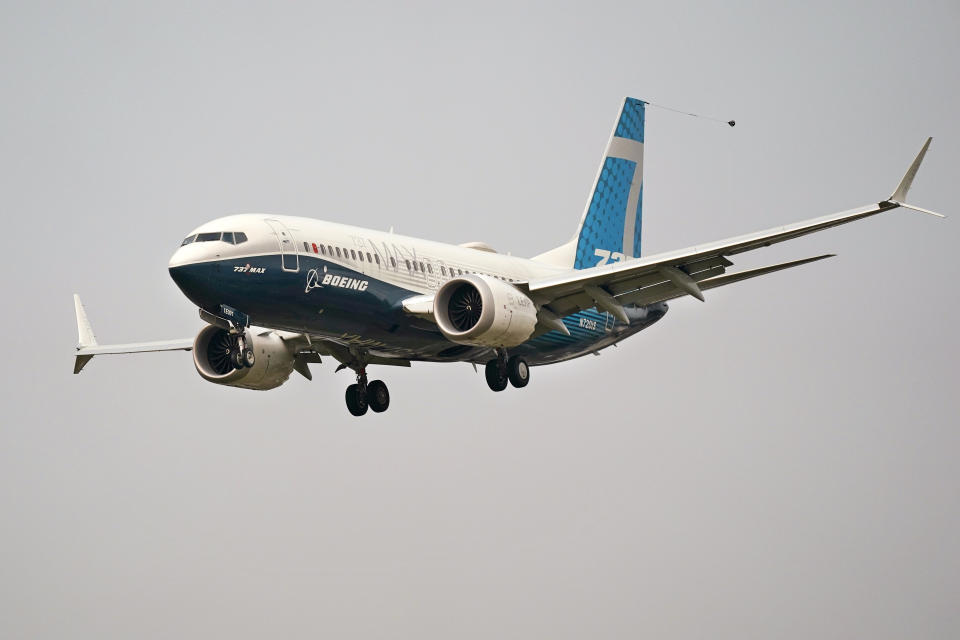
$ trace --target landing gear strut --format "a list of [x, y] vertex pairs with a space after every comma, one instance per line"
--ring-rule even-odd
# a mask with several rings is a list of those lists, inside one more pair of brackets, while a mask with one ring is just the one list
[[238, 370], [244, 368], [252, 368], [255, 363], [255, 354], [252, 348], [248, 347], [244, 331], [240, 331], [234, 338], [230, 356], [233, 367]]
[[345, 393], [345, 398], [348, 410], [353, 416], [361, 416], [367, 413], [368, 408], [377, 413], [384, 412], [389, 407], [390, 397], [386, 384], [380, 380], [368, 381], [365, 368], [357, 370], [357, 383], [348, 386]]
[[252, 368], [256, 360], [254, 351], [249, 345], [246, 334], [245, 327], [238, 324], [232, 323], [229, 333], [230, 339], [230, 361], [234, 369]]
[[508, 382], [518, 389], [528, 385], [530, 376], [529, 365], [522, 356], [513, 356], [508, 359], [505, 350], [498, 349], [496, 358], [488, 361], [485, 367], [485, 377], [490, 389], [496, 392], [504, 390], [507, 386]]

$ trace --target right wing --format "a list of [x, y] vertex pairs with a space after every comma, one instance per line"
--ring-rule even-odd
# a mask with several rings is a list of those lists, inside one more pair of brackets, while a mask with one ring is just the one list
[[595, 307], [628, 322], [623, 304], [650, 304], [688, 295], [704, 300], [702, 291], [829, 257], [825, 255], [729, 275], [723, 275], [732, 262], [727, 257], [858, 220], [901, 207], [941, 216], [941, 215], [903, 202], [931, 141], [929, 137], [891, 198], [873, 205], [745, 235], [634, 260], [580, 270], [572, 270], [547, 277], [533, 280], [522, 286], [538, 306], [561, 318], [576, 312]]

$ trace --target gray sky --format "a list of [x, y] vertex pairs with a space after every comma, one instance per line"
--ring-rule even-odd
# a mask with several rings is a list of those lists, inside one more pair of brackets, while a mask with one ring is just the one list
[[[0, 5], [0, 193], [7, 352], [0, 437], [0, 636], [7, 638], [128, 637], [548, 638], [852, 638], [955, 637], [960, 633], [960, 486], [958, 482], [957, 263], [960, 217], [953, 192], [960, 160], [957, 3], [806, 3], [793, 9], [741, 3], [429, 5], [175, 4], [7, 3]], [[563, 242], [574, 230], [620, 100], [629, 95], [739, 121], [736, 128], [651, 109], [648, 113], [644, 201], [644, 252], [664, 251], [874, 202], [890, 194], [927, 134], [936, 138], [911, 193], [916, 204], [954, 215], [945, 221], [901, 211], [741, 257], [740, 269], [835, 251], [840, 257], [673, 303], [664, 321], [600, 356], [534, 370], [530, 387], [494, 395], [467, 364], [379, 371], [393, 393], [389, 413], [356, 420], [342, 406], [349, 375], [315, 364], [312, 384], [296, 376], [276, 392], [249, 392], [204, 383], [184, 353], [94, 359], [81, 376], [70, 375], [76, 335], [71, 294], [80, 292], [102, 343], [188, 337], [201, 322], [166, 274], [166, 262], [186, 232], [205, 220], [234, 212], [261, 211], [310, 216], [454, 242], [481, 240], [517, 255], [533, 255]]]

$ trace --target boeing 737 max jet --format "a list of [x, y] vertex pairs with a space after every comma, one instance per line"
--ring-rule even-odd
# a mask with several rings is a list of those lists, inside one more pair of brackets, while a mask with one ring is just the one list
[[250, 389], [271, 389], [283, 384], [294, 370], [312, 380], [308, 365], [328, 355], [356, 374], [356, 382], [346, 389], [346, 404], [353, 415], [387, 410], [390, 395], [383, 381], [367, 379], [368, 365], [410, 366], [412, 361], [463, 362], [485, 365], [486, 381], [493, 391], [528, 385], [531, 366], [549, 364], [594, 353], [648, 327], [666, 315], [668, 300], [689, 295], [702, 301], [707, 290], [830, 257], [824, 255], [728, 274], [732, 256], [901, 207], [936, 214], [905, 203], [908, 191], [931, 141], [926, 142], [892, 196], [861, 208], [746, 235], [651, 256], [641, 256], [642, 175], [646, 102], [628, 97], [623, 102], [574, 238], [563, 245], [530, 259], [501, 255], [483, 243], [450, 245], [384, 232], [304, 218], [258, 214], [234, 215], [213, 220], [191, 231], [169, 261], [169, 274], [208, 324], [192, 339], [120, 345], [98, 345], [79, 297], [74, 296], [79, 334], [74, 373], [79, 373], [94, 355], [192, 349], [196, 371], [209, 382]]

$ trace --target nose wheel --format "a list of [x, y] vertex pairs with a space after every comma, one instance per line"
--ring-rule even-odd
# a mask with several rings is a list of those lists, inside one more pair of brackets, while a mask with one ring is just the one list
[[529, 364], [522, 356], [512, 356], [508, 360], [504, 351], [498, 350], [496, 358], [487, 362], [485, 366], [485, 378], [490, 389], [496, 392], [502, 391], [507, 387], [508, 383], [517, 388], [525, 387], [529, 382], [530, 376]]
[[254, 350], [248, 346], [245, 333], [241, 331], [229, 336], [229, 348], [228, 346], [230, 364], [237, 370], [245, 368], [252, 368], [255, 364], [256, 360]]
[[381, 380], [367, 381], [365, 369], [361, 369], [357, 374], [357, 383], [348, 386], [345, 393], [346, 404], [349, 412], [355, 416], [361, 416], [367, 413], [368, 409], [372, 409], [376, 413], [382, 413], [388, 409], [390, 401], [389, 392], [385, 383]]

